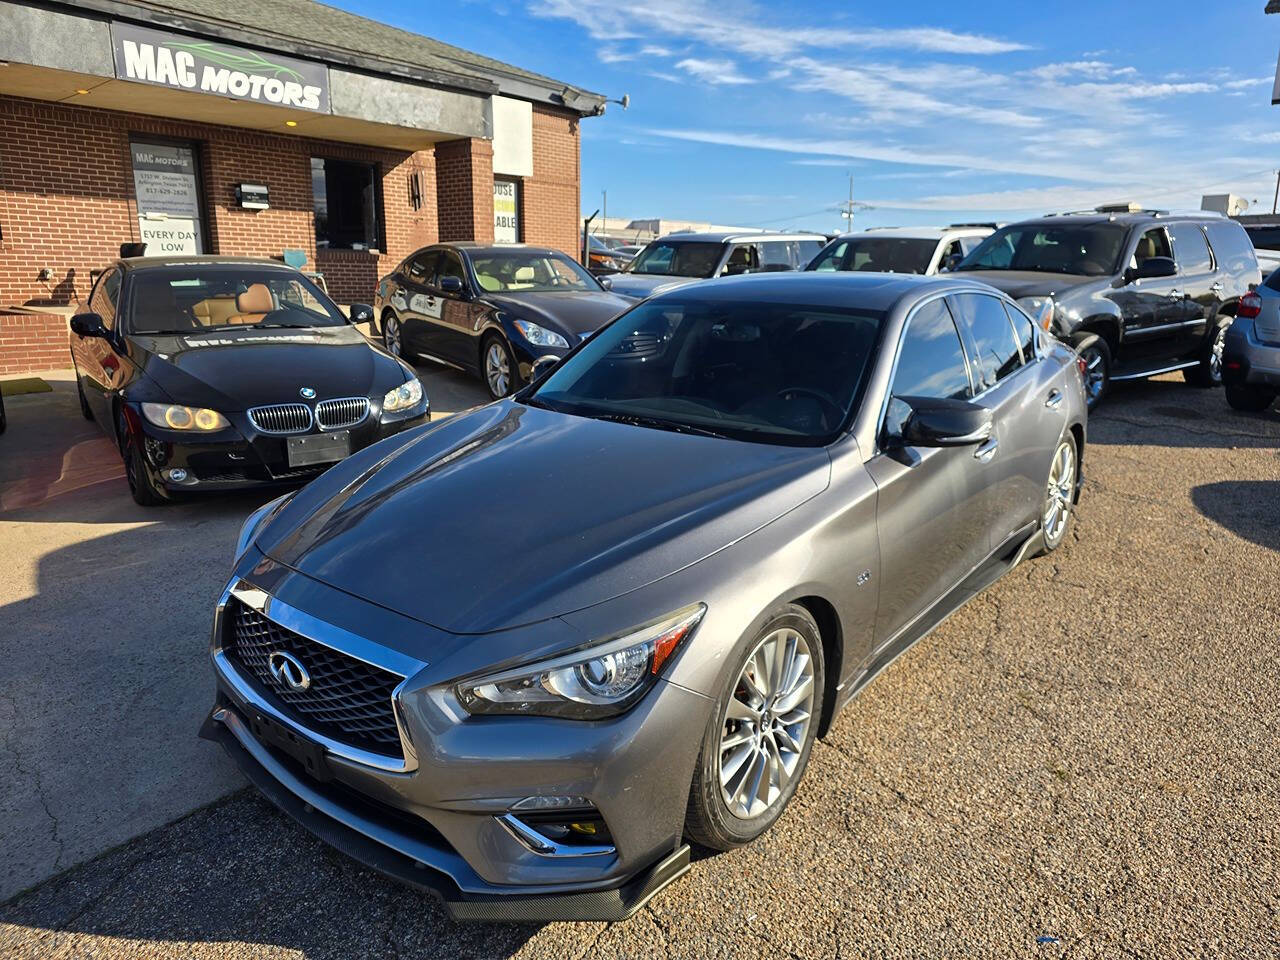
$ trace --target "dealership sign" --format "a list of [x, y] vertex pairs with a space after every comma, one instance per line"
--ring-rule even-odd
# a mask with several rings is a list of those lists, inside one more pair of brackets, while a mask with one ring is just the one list
[[163, 32], [124, 23], [113, 23], [111, 28], [116, 76], [122, 79], [266, 104], [320, 112], [329, 112], [328, 73], [324, 65], [223, 43]]

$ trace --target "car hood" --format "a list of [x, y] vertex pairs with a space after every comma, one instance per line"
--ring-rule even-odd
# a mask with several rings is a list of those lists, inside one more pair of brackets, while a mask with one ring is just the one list
[[1065, 293], [1076, 291], [1081, 288], [1099, 288], [1109, 285], [1111, 277], [1080, 276], [1048, 272], [997, 270], [965, 270], [955, 272], [952, 276], [984, 282], [1004, 292], [1015, 299], [1030, 296], [1060, 296]]
[[269, 557], [316, 580], [453, 634], [480, 634], [533, 623], [600, 603], [669, 575], [747, 536], [825, 489], [831, 468], [825, 449], [775, 446], [675, 433], [560, 414], [506, 400], [450, 418], [423, 431], [372, 446], [341, 463], [300, 491], [259, 534], [255, 544]]
[[594, 332], [614, 317], [633, 305], [632, 301], [613, 294], [599, 291], [581, 292], [556, 291], [546, 292], [486, 294], [484, 299], [516, 318], [529, 320], [542, 326], [578, 337]]
[[237, 412], [259, 405], [299, 401], [301, 388], [310, 387], [318, 399], [368, 395], [377, 388], [388, 389], [405, 378], [396, 360], [378, 351], [353, 327], [332, 328], [231, 330], [198, 335], [131, 336], [131, 345], [141, 353], [145, 373], [175, 402]]
[[699, 278], [623, 273], [610, 275], [610, 292], [632, 299], [643, 299], [660, 292], [688, 284], [698, 282]]

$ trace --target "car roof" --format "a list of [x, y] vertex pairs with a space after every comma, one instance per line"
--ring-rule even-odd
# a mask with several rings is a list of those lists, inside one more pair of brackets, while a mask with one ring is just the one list
[[982, 224], [942, 226], [877, 227], [839, 235], [838, 240], [847, 240], [873, 236], [883, 236], [919, 239], [939, 240], [951, 236], [976, 235], [986, 235], [994, 232], [995, 226]]
[[[458, 241], [454, 242], [443, 242], [429, 245], [422, 250], [430, 249], [453, 248], [471, 254], [498, 253], [516, 251], [529, 251], [538, 253], [559, 254], [564, 253], [552, 247], [519, 243], [496, 243], [490, 244], [471, 241]], [[410, 257], [423, 251], [419, 250], [409, 255]]]
[[787, 271], [783, 272], [744, 275], [684, 285], [654, 297], [648, 302], [660, 302], [666, 299], [709, 302], [724, 301], [770, 302], [857, 309], [886, 312], [905, 298], [915, 299], [933, 292], [958, 292], [971, 290], [1000, 296], [996, 289], [982, 282], [953, 275], [931, 276], [866, 272], [840, 272]]
[[1231, 222], [1218, 214], [1193, 212], [1183, 213], [1145, 210], [1130, 212], [1075, 212], [1059, 214], [1050, 214], [1040, 217], [1019, 221], [1007, 226], [1041, 226], [1068, 225], [1083, 226], [1112, 223], [1128, 226], [1154, 224], [1192, 220], [1202, 222]]
[[281, 261], [263, 257], [215, 255], [188, 255], [184, 256], [152, 257], [147, 256], [141, 257], [121, 258], [115, 261], [123, 268], [131, 271], [200, 266], [223, 265], [251, 265], [275, 268], [291, 272], [296, 272], [292, 267]]
[[734, 242], [748, 242], [788, 240], [816, 240], [824, 243], [828, 241], [825, 235], [807, 232], [782, 232], [748, 231], [728, 231], [680, 232], [668, 234], [656, 239], [663, 241], [715, 242], [719, 243]]

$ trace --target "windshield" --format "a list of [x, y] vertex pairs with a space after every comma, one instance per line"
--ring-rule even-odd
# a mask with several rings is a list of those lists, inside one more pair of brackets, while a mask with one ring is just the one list
[[296, 272], [251, 264], [217, 264], [138, 269], [131, 281], [129, 331], [135, 333], [197, 333], [205, 330], [241, 327], [344, 327], [348, 321], [337, 308], [311, 281]]
[[1116, 271], [1126, 234], [1126, 228], [1118, 224], [1102, 223], [1089, 225], [1015, 225], [1003, 228], [992, 234], [962, 260], [955, 270], [1014, 270], [1092, 276], [1110, 275]]
[[831, 307], [665, 298], [639, 305], [591, 338], [536, 389], [526, 402], [575, 415], [632, 422], [644, 426], [777, 444], [815, 445], [832, 439], [858, 400], [878, 335], [883, 313]]
[[722, 256], [724, 246], [720, 243], [704, 242], [654, 241], [632, 260], [627, 269], [628, 273], [696, 278], [708, 278], [712, 276]]
[[806, 269], [814, 271], [858, 271], [924, 274], [928, 269], [938, 244], [936, 240], [915, 238], [869, 236], [837, 240], [829, 245]]
[[582, 267], [564, 255], [546, 251], [511, 250], [507, 251], [475, 253], [470, 256], [478, 284], [483, 291], [495, 292], [599, 291], [601, 286]]

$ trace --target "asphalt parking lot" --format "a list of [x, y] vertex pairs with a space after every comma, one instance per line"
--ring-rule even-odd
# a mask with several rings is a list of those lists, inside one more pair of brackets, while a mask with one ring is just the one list
[[[1119, 388], [1090, 424], [1085, 494], [1072, 537], [1054, 557], [1028, 562], [955, 615], [868, 688], [817, 747], [798, 797], [775, 830], [747, 849], [705, 858], [627, 924], [455, 927], [432, 900], [375, 876], [316, 841], [247, 790], [214, 747], [194, 738], [210, 692], [204, 633], [240, 519], [263, 497], [240, 497], [144, 511], [129, 500], [115, 454], [79, 416], [67, 383], [53, 393], [8, 399], [10, 432], [0, 439], [0, 655], [0, 818], [5, 822], [0, 915], [0, 955], [18, 957], [788, 957], [989, 955], [1073, 957], [1274, 956], [1280, 939], [1280, 619], [1273, 596], [1280, 577], [1280, 414], [1234, 415], [1219, 392], [1191, 390], [1175, 376]], [[456, 374], [423, 370], [437, 413], [465, 406], [480, 388]]]

